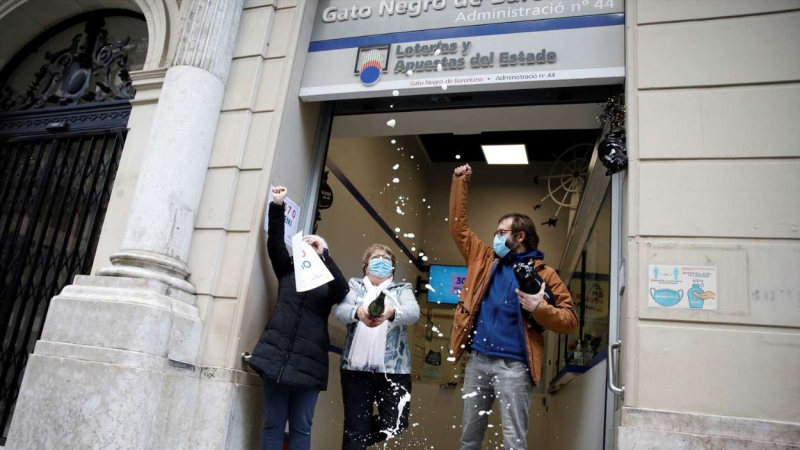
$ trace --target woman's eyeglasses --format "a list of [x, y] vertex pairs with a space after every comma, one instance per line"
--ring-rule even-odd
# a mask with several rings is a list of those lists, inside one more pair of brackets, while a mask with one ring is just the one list
[[379, 259], [383, 259], [389, 262], [391, 262], [391, 257], [390, 257], [387, 255], [374, 255], [369, 258], [370, 262], [372, 260]]

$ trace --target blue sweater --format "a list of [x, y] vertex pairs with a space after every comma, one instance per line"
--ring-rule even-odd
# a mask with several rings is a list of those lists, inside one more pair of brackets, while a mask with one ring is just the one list
[[511, 253], [497, 263], [493, 270], [485, 296], [481, 304], [476, 326], [471, 345], [472, 349], [489, 356], [512, 359], [527, 362], [527, 357], [519, 321], [520, 317], [519, 310], [521, 306], [517, 298], [515, 291], [519, 286], [513, 272], [513, 265], [526, 258], [543, 259], [545, 255], [538, 250], [526, 253]]

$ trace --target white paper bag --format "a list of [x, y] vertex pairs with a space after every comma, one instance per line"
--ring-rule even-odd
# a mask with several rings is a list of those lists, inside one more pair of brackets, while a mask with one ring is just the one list
[[305, 292], [325, 284], [333, 280], [334, 278], [311, 245], [303, 241], [303, 235], [302, 231], [292, 237], [292, 248], [296, 285], [297, 292]]

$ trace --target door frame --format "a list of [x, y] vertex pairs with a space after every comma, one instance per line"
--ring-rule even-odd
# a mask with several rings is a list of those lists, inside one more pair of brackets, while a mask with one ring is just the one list
[[[322, 102], [318, 119], [300, 222], [300, 226], [304, 233], [312, 235], [316, 215], [319, 192], [335, 116], [456, 109], [587, 103], [603, 103], [616, 92], [622, 92], [624, 85], [603, 85], [575, 89], [563, 88], [548, 90], [510, 91], [504, 93], [480, 92], [462, 94], [458, 97], [448, 95], [420, 96], [401, 98], [377, 98]], [[619, 339], [620, 284], [617, 274], [621, 267], [622, 223], [622, 181], [621, 173], [608, 177], [597, 156], [598, 139], [593, 150], [587, 187], [594, 191], [590, 202], [582, 198], [576, 213], [575, 226], [570, 235], [561, 265], [571, 261], [577, 264], [578, 258], [568, 258], [568, 250], [580, 254], [594, 224], [607, 191], [611, 189], [611, 218], [609, 320], [609, 343]], [[613, 448], [613, 432], [616, 426], [617, 396], [607, 390], [607, 379], [604, 388], [606, 396], [604, 419], [604, 449], [609, 450]], [[564, 267], [560, 267], [562, 279], [565, 275]], [[567, 272], [571, 274], [574, 270], [574, 264]], [[586, 230], [578, 228], [585, 223]], [[608, 131], [607, 126], [601, 134]]]
[[313, 146], [300, 221], [300, 229], [307, 234], [312, 234], [320, 186], [325, 167], [330, 136], [335, 116], [456, 109], [566, 104], [603, 103], [611, 96], [624, 90], [624, 83], [603, 85], [581, 86], [561, 88], [500, 91], [481, 91], [450, 94], [423, 95], [403, 97], [384, 97], [321, 102]]
[[[623, 204], [622, 173], [618, 173], [611, 176], [611, 231], [610, 256], [609, 334], [608, 343], [617, 342], [620, 337], [620, 317], [622, 292], [621, 287], [624, 283], [624, 261], [622, 257], [622, 234]], [[613, 450], [615, 441], [614, 436], [619, 416], [615, 413], [621, 404], [621, 398], [609, 389], [609, 381], [616, 381], [607, 379], [605, 392], [606, 396], [605, 425], [604, 450]], [[614, 359], [609, 351], [606, 362], [609, 366]], [[618, 374], [620, 367], [611, 367]], [[607, 370], [606, 375], [611, 371]]]

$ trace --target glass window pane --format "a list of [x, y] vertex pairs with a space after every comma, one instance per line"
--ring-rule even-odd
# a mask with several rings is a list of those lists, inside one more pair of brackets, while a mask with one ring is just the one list
[[606, 193], [599, 212], [584, 248], [582, 257], [567, 288], [571, 291], [580, 323], [578, 329], [566, 338], [564, 353], [560, 355], [560, 369], [566, 364], [581, 365], [588, 365], [595, 356], [608, 346], [608, 341], [610, 282], [610, 245], [611, 205], [609, 189]]

